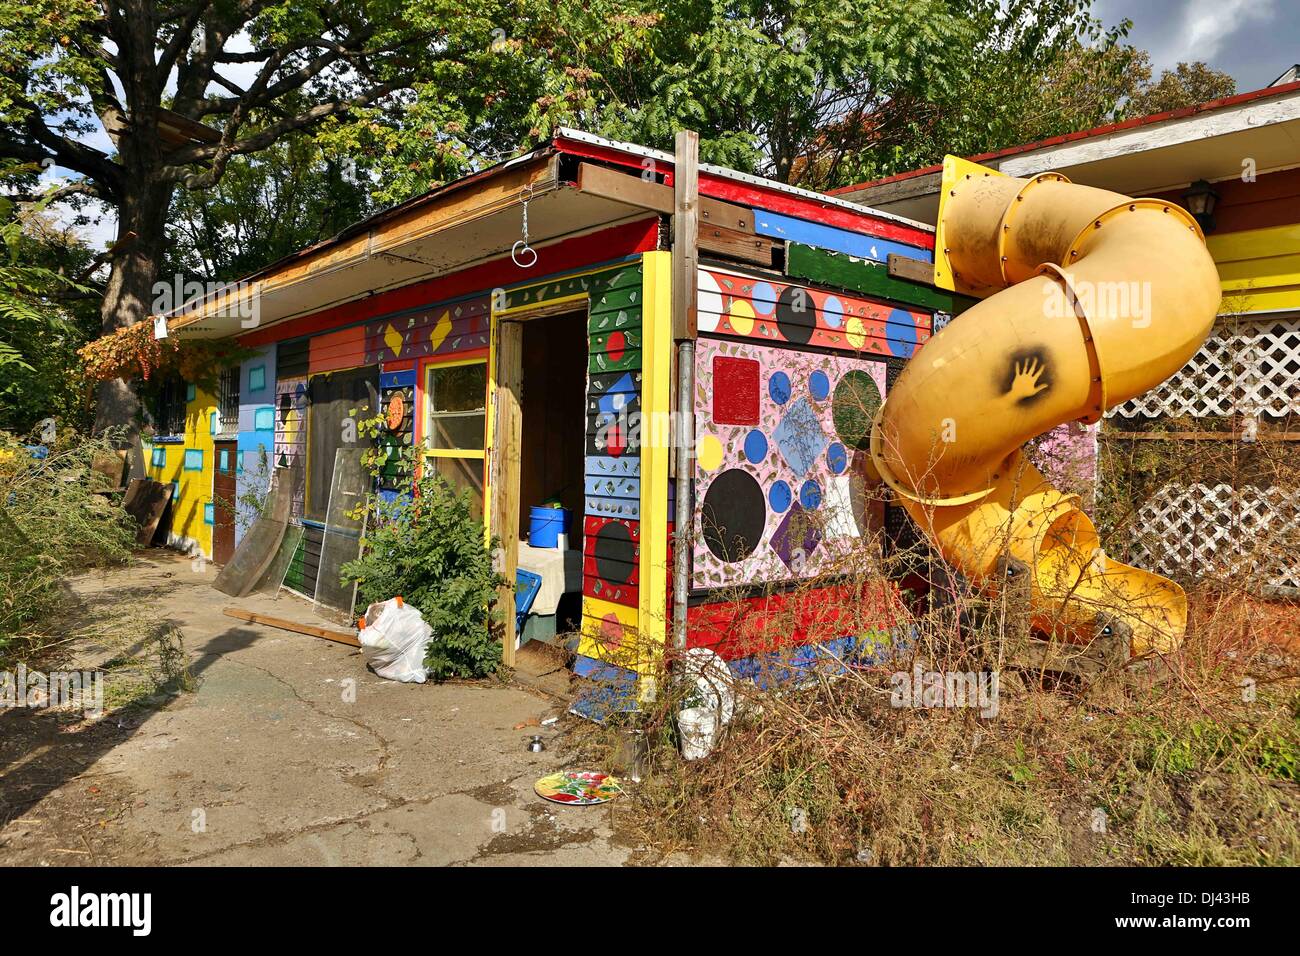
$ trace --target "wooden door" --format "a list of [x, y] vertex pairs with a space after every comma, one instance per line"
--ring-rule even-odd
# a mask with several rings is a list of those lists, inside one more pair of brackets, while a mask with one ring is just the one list
[[501, 570], [506, 582], [500, 589], [500, 606], [504, 614], [503, 663], [512, 668], [515, 658], [516, 622], [514, 611], [514, 589], [518, 558], [520, 475], [520, 455], [522, 420], [522, 325], [516, 321], [502, 321], [499, 326], [496, 355], [495, 401], [490, 495], [491, 533], [499, 539], [502, 555]]
[[219, 441], [214, 443], [215, 468], [213, 482], [213, 559], [215, 563], [223, 565], [233, 556], [235, 548], [235, 534], [234, 511], [237, 496], [236, 473], [237, 443], [233, 441]]

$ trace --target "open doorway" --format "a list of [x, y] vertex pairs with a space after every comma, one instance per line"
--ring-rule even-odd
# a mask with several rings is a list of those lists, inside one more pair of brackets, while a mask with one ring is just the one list
[[520, 526], [526, 539], [532, 507], [559, 501], [571, 516], [566, 531], [571, 547], [580, 548], [584, 491], [584, 447], [586, 434], [587, 320], [585, 311], [543, 318], [522, 324], [522, 418], [520, 468]]
[[[516, 568], [531, 571], [542, 579], [520, 641], [549, 639], [579, 625], [581, 612], [583, 527], [587, 433], [586, 394], [588, 358], [586, 308], [503, 321], [500, 330], [497, 369], [498, 418], [494, 442], [499, 467], [493, 479], [493, 528], [505, 553], [506, 579], [513, 585]], [[558, 530], [564, 534], [554, 546], [533, 547], [528, 541], [534, 508], [562, 507], [567, 518]], [[507, 642], [506, 664], [513, 660], [512, 641]], [[507, 622], [507, 634], [513, 636], [514, 621]]]

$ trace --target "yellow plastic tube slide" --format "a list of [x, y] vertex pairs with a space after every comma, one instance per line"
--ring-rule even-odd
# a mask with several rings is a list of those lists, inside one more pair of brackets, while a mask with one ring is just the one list
[[1186, 629], [1187, 597], [1175, 582], [1107, 559], [1077, 497], [1056, 490], [1022, 455], [1024, 443], [1067, 421], [1096, 422], [1108, 409], [1158, 385], [1185, 364], [1209, 334], [1221, 296], [1218, 274], [1194, 218], [1176, 205], [1073, 184], [1055, 172], [1019, 180], [949, 155], [945, 162], [936, 244], [935, 285], [983, 299], [933, 336], [906, 366], [877, 415], [870, 443], [873, 465], [946, 561], [975, 585], [996, 594], [1008, 574], [1029, 573], [1030, 623], [1038, 633], [1081, 643], [1115, 631], [1128, 638], [1132, 656], [1175, 649]]

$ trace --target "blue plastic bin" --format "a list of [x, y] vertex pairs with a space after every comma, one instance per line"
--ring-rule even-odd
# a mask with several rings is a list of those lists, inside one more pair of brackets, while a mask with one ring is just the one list
[[531, 546], [539, 548], [557, 548], [559, 535], [565, 531], [568, 525], [570, 513], [569, 509], [533, 506], [531, 509], [528, 541]]
[[543, 582], [539, 574], [523, 569], [517, 569], [516, 574], [515, 604], [516, 616], [516, 636], [522, 635], [526, 618], [534, 602]]

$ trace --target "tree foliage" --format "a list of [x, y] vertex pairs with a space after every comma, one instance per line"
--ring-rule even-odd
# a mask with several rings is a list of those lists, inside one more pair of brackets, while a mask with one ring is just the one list
[[1135, 55], [1133, 69], [1135, 88], [1124, 107], [1126, 116], [1141, 116], [1180, 109], [1229, 96], [1236, 92], [1235, 82], [1229, 74], [1212, 69], [1202, 62], [1179, 62], [1173, 70], [1164, 70], [1158, 79], [1153, 81], [1149, 55], [1139, 50]]
[[74, 279], [92, 264], [92, 254], [72, 233], [56, 228], [40, 206], [19, 209], [11, 200], [0, 198], [0, 428], [24, 435], [41, 419], [54, 417], [74, 425], [86, 423], [86, 398], [76, 350], [95, 334], [99, 320], [82, 294], [90, 290]]

